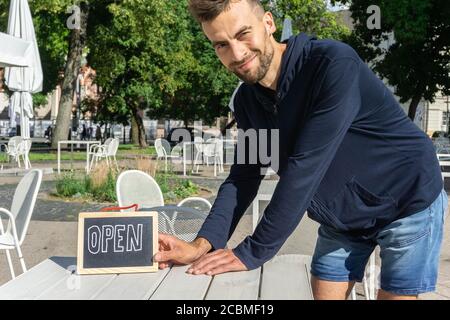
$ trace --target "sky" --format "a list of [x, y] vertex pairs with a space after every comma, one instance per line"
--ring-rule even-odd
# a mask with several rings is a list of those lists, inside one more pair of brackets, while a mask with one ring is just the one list
[[329, 0], [328, 1], [328, 6], [329, 10], [333, 11], [337, 11], [342, 10], [348, 8], [347, 6], [337, 5], [333, 6], [331, 5]]

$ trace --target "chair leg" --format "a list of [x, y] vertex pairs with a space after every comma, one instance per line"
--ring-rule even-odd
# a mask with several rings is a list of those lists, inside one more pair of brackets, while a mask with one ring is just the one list
[[20, 244], [19, 246], [17, 243], [16, 248], [20, 262], [23, 272], [26, 272], [27, 270], [24, 259], [22, 253], [20, 246]]
[[117, 172], [119, 172], [119, 169], [117, 160], [115, 154], [114, 156], [114, 161], [116, 168]]
[[352, 300], [356, 300], [356, 290], [355, 285], [354, 285], [351, 292], [351, 296]]
[[6, 254], [8, 263], [10, 270], [10, 274], [11, 272], [12, 279], [15, 279], [15, 275], [14, 268], [12, 263], [11, 256], [9, 250], [6, 250]]
[[370, 300], [369, 288], [368, 287], [367, 277], [365, 275], [363, 278], [363, 284], [364, 292], [366, 300]]
[[[199, 164], [198, 161], [199, 155], [201, 155], [201, 154], [200, 150], [199, 152], [197, 152], [194, 162], [194, 167], [196, 163], [197, 165], [197, 167], [196, 172], [198, 173]], [[194, 172], [194, 170], [191, 171]]]
[[165, 158], [165, 172], [167, 172], [168, 166], [168, 161], [166, 156]]

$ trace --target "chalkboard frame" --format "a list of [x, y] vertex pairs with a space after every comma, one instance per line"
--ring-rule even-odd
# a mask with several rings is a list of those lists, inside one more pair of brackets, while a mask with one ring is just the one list
[[158, 272], [158, 263], [153, 261], [152, 265], [144, 266], [114, 267], [102, 268], [84, 268], [84, 229], [85, 219], [94, 218], [118, 218], [125, 217], [123, 218], [132, 217], [152, 217], [152, 251], [154, 255], [158, 250], [158, 213], [155, 211], [148, 211], [144, 212], [83, 212], [79, 214], [78, 225], [77, 261], [77, 274], [108, 274], [131, 273], [154, 272]]

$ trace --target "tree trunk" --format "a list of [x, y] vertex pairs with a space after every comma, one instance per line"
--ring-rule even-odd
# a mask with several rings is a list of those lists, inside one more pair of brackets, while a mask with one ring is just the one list
[[143, 122], [142, 115], [143, 111], [139, 109], [135, 109], [134, 111], [133, 109], [133, 115], [131, 119], [132, 135], [132, 143], [136, 145], [138, 145], [142, 148], [147, 147], [147, 144], [145, 136], [145, 130]]
[[73, 96], [77, 78], [81, 65], [82, 51], [85, 46], [86, 42], [87, 21], [89, 12], [87, 4], [80, 4], [80, 29], [72, 29], [71, 34], [69, 48], [62, 87], [62, 91], [56, 123], [52, 141], [52, 148], [56, 149], [60, 140], [67, 140], [70, 130], [70, 126], [73, 102]]
[[413, 97], [409, 106], [408, 115], [408, 116], [413, 122], [415, 117], [417, 108], [419, 103], [422, 98], [422, 94], [420, 92]]

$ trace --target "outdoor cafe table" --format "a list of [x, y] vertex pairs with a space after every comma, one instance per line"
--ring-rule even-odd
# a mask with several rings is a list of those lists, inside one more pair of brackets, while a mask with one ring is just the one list
[[251, 271], [226, 273], [215, 276], [199, 275], [191, 275], [186, 273], [188, 266], [175, 266], [152, 273], [80, 275], [75, 274], [76, 257], [51, 257], [0, 287], [0, 299], [33, 299], [40, 300], [105, 299], [138, 300], [136, 299], [155, 300], [275, 300], [281, 299], [286, 300], [296, 299], [301, 300], [312, 300], [309, 269], [311, 257], [302, 255], [282, 255], [276, 257], [259, 268]]
[[[246, 300], [295, 299], [308, 300], [312, 299], [312, 292], [310, 284], [310, 270], [311, 256], [293, 254], [277, 256], [258, 269], [244, 272], [231, 272], [215, 276], [199, 275], [191, 275], [186, 273], [188, 266], [174, 266], [151, 273], [76, 275], [76, 257], [51, 257], [0, 287], [0, 299], [49, 299], [53, 300], [84, 299], [139, 299], [162, 300]], [[188, 241], [193, 240], [198, 232], [207, 214], [192, 208], [169, 206], [143, 208], [139, 211], [157, 211], [159, 215], [159, 231], [169, 231], [165, 222], [170, 222], [174, 232], [179, 237]]]
[[70, 144], [71, 146], [71, 150], [73, 153], [73, 145], [76, 144], [86, 144], [86, 171], [88, 174], [89, 170], [89, 153], [90, 145], [94, 145], [95, 144], [99, 145], [102, 143], [99, 141], [79, 140], [67, 140], [63, 141], [58, 141], [57, 159], [58, 173], [59, 175], [60, 173], [60, 169], [61, 163], [60, 165], [61, 159], [61, 154], [60, 156], [61, 150], [61, 144]]

